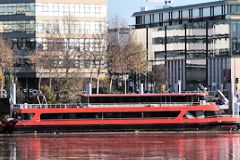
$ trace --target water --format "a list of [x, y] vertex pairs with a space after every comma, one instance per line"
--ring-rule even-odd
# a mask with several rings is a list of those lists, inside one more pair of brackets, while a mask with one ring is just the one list
[[77, 133], [65, 134], [26, 134], [4, 135], [0, 135], [0, 159], [6, 160], [9, 159], [13, 160], [17, 159], [30, 160], [55, 160], [59, 159], [61, 160], [68, 159], [72, 160], [77, 159], [90, 160], [105, 159], [109, 160], [124, 159], [129, 159], [172, 160], [184, 159], [191, 160], [240, 160], [240, 133], [192, 132], [194, 133], [169, 133], [165, 132], [161, 133], [157, 132], [145, 133], [140, 132], [138, 133]]

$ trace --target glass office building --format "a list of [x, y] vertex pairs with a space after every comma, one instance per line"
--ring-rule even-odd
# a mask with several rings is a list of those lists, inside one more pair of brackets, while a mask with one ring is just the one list
[[[61, 43], [68, 42], [63, 48], [70, 47], [79, 51], [88, 49], [91, 51], [92, 46], [99, 41], [99, 36], [96, 40], [96, 35], [101, 34], [106, 31], [107, 11], [107, 0], [34, 0], [0, 0], [0, 31], [5, 37], [10, 38], [13, 42], [13, 48], [16, 48], [19, 59], [16, 69], [18, 77], [23, 78], [38, 78], [38, 73], [29, 67], [25, 57], [30, 52], [36, 49], [45, 51], [49, 44], [49, 34], [52, 37], [58, 37], [52, 41]], [[78, 63], [77, 58], [73, 57], [76, 61], [76, 65]]]
[[135, 18], [134, 32], [138, 38], [138, 42], [142, 42], [148, 52], [149, 72], [156, 66], [162, 65], [165, 66], [168, 74], [168, 78], [167, 82], [168, 87], [174, 86], [181, 80], [183, 90], [195, 90], [201, 85], [213, 91], [220, 89], [228, 91], [228, 93], [239, 90], [239, 85], [236, 80], [240, 77], [239, 58], [240, 54], [240, 2], [234, 1], [229, 1], [225, 0], [206, 3], [183, 6], [162, 8], [162, 9], [140, 11], [133, 14]]

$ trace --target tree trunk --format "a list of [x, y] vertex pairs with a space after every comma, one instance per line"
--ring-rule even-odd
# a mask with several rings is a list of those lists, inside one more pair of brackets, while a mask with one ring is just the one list
[[41, 90], [41, 82], [42, 78], [43, 66], [41, 66], [40, 71], [40, 75], [38, 85], [38, 90]]
[[97, 77], [97, 94], [99, 94], [99, 91], [100, 79], [101, 78]]
[[125, 74], [124, 77], [124, 94], [127, 94], [127, 79]]
[[90, 81], [89, 85], [89, 89], [88, 94], [90, 94], [91, 96], [92, 92], [92, 83]]
[[128, 80], [124, 79], [124, 94], [127, 94], [127, 81]]
[[101, 66], [99, 64], [98, 68], [97, 77], [97, 94], [99, 94], [100, 80], [100, 74]]
[[112, 93], [112, 86], [113, 80], [113, 76], [111, 74], [110, 80], [109, 89], [109, 93]]
[[90, 83], [92, 83], [93, 79], [93, 67], [91, 67], [90, 78]]
[[52, 82], [51, 69], [49, 71], [49, 87], [51, 91], [52, 86]]
[[69, 68], [67, 66], [66, 71], [66, 86], [68, 86], [69, 76]]
[[155, 94], [156, 90], [156, 81], [154, 81], [153, 84], [153, 91]]
[[4, 89], [3, 84], [3, 79], [1, 82], [1, 89], [0, 94], [0, 98], [3, 98], [3, 87]]
[[0, 90], [1, 88], [0, 94], [1, 99], [3, 96], [4, 80], [4, 71], [3, 73], [2, 69], [0, 69], [0, 86], [1, 84]]

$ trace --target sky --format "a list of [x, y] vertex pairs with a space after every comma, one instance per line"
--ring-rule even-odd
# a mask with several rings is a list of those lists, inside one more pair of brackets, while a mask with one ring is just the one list
[[[146, 2], [146, 0], [108, 0], [108, 18], [111, 19], [114, 17], [116, 17], [116, 15], [122, 19], [127, 22], [128, 25], [134, 25], [134, 18], [130, 16], [135, 12], [138, 11], [140, 11], [141, 6], [142, 7], [147, 6], [148, 9], [156, 9], [158, 6], [158, 8], [164, 4], [162, 3], [150, 2]], [[218, 1], [216, 0], [173, 0], [172, 6], [179, 6], [183, 5], [201, 3], [213, 1]]]

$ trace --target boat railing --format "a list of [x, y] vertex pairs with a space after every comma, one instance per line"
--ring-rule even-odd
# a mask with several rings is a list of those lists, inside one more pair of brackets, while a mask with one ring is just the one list
[[194, 106], [202, 104], [206, 104], [207, 103], [191, 102], [163, 102], [159, 103], [155, 102], [147, 102], [149, 103], [143, 102], [145, 103], [84, 103], [66, 104], [26, 104], [28, 103], [22, 104], [18, 104], [14, 105], [13, 109], [28, 109], [47, 108], [100, 108], [119, 107], [157, 107], [166, 106], [170, 107], [183, 106]]
[[207, 93], [203, 91], [199, 91], [197, 90], [195, 91], [181, 91], [181, 93], [190, 94], [194, 94], [203, 93]]

